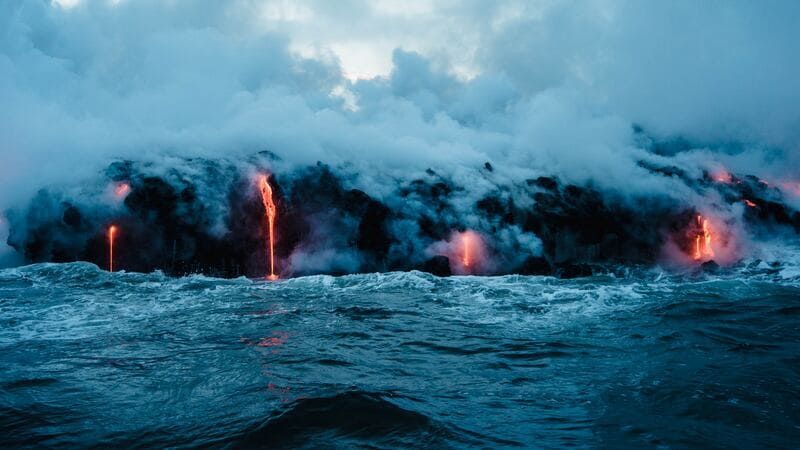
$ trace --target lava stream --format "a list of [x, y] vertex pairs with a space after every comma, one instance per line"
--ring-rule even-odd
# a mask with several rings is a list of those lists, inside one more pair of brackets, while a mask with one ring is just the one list
[[474, 231], [467, 230], [456, 234], [453, 247], [450, 254], [454, 261], [461, 262], [453, 268], [455, 273], [462, 274], [476, 274], [484, 272], [486, 268], [486, 257], [483, 239], [481, 235]]
[[262, 199], [268, 224], [268, 233], [266, 237], [268, 244], [270, 273], [267, 275], [267, 279], [274, 280], [279, 277], [275, 274], [274, 265], [274, 226], [277, 210], [277, 209], [272, 197], [272, 189], [268, 182], [266, 175], [261, 175], [259, 179], [259, 185]]
[[709, 259], [714, 257], [714, 252], [712, 248], [712, 234], [708, 220], [703, 218], [700, 214], [697, 217], [698, 224], [702, 226], [702, 232], [695, 237], [695, 251], [693, 256], [695, 260], [699, 260], [705, 257]]
[[463, 265], [467, 268], [469, 268], [472, 262], [471, 251], [472, 253], [472, 246], [471, 237], [469, 233], [464, 233], [461, 235], [462, 239], [462, 249], [463, 247], [462, 261]]
[[115, 225], [111, 225], [108, 229], [109, 253], [109, 272], [113, 272], [113, 259], [114, 251], [113, 253], [115, 233], [117, 229]]

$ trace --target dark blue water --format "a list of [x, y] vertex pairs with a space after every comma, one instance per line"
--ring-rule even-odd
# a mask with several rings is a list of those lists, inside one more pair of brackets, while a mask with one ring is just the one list
[[88, 264], [29, 266], [0, 272], [0, 447], [20, 446], [229, 447], [387, 448], [404, 447], [591, 447], [736, 448], [795, 447], [800, 443], [800, 282], [767, 276], [672, 277], [648, 273], [619, 278], [609, 276], [575, 280], [513, 276], [492, 278], [470, 277], [441, 279], [419, 273], [401, 273], [302, 278], [273, 283], [193, 277], [173, 280], [158, 274], [107, 274]]

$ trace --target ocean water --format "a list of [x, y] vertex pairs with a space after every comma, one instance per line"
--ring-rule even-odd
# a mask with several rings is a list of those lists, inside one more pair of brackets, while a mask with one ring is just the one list
[[720, 275], [670, 275], [654, 270], [570, 280], [523, 276], [438, 278], [418, 272], [296, 278], [273, 283], [246, 279], [225, 280], [196, 276], [174, 279], [158, 274], [108, 273], [86, 263], [36, 265], [0, 271], [0, 447], [100, 447], [353, 448], [655, 447], [668, 448], [796, 448], [800, 442], [800, 275], [763, 264]]

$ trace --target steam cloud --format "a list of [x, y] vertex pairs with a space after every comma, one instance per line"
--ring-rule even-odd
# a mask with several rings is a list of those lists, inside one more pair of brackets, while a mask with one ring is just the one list
[[[501, 215], [543, 206], [550, 200], [588, 208], [586, 193], [596, 191], [623, 211], [641, 208], [652, 221], [671, 221], [681, 206], [711, 212], [738, 229], [749, 213], [728, 191], [696, 184], [722, 168], [740, 176], [748, 173], [777, 184], [797, 182], [800, 159], [800, 61], [795, 55], [800, 36], [800, 5], [796, 2], [569, 2], [446, 2], [433, 6], [413, 3], [402, 12], [375, 2], [295, 2], [83, 1], [67, 8], [63, 3], [12, 1], [0, 3], [0, 212], [0, 238], [14, 240], [13, 224], [24, 235], [26, 225], [63, 217], [65, 204], [77, 204], [83, 221], [96, 226], [126, 208], [106, 192], [113, 177], [129, 178], [142, 190], [147, 177], [160, 177], [173, 186], [193, 187], [201, 211], [182, 211], [201, 232], [220, 239], [231, 232], [231, 186], [239, 182], [239, 206], [248, 202], [247, 178], [263, 168], [273, 173], [292, 205], [307, 205], [302, 220], [307, 231], [284, 256], [298, 273], [347, 272], [383, 267], [358, 250], [358, 230], [368, 214], [384, 214], [378, 204], [391, 210], [391, 219], [377, 220], [388, 237], [409, 236], [408, 241], [387, 243], [384, 261], [409, 260], [409, 268], [422, 264], [439, 242], [448, 241], [451, 228], [420, 236], [420, 217], [435, 218], [439, 225], [490, 233], [498, 270], [512, 270], [532, 255], [567, 261], [569, 243], [552, 244], [547, 231]], [[366, 192], [357, 212], [339, 216], [314, 203], [319, 192], [302, 186], [326, 174], [329, 166], [342, 193]], [[760, 193], [762, 200], [786, 204], [787, 224], [800, 201], [784, 189], [783, 195]], [[22, 254], [0, 243], [0, 265], [21, 264]], [[353, 80], [357, 67], [383, 66], [389, 73]], [[366, 46], [383, 51], [376, 61], [361, 61], [353, 55]], [[107, 167], [113, 162], [133, 161], [134, 170], [123, 175]], [[450, 190], [441, 204], [429, 191], [438, 185]], [[542, 177], [556, 177], [555, 192]], [[586, 191], [567, 192], [567, 185], [582, 186]], [[649, 227], [632, 217], [630, 227]], [[741, 185], [757, 190], [756, 180]], [[90, 241], [96, 229], [81, 234]]]

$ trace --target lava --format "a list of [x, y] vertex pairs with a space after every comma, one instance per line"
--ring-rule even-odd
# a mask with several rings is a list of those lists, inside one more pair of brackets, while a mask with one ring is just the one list
[[712, 232], [708, 220], [699, 215], [697, 217], [698, 225], [702, 226], [702, 231], [695, 236], [695, 249], [693, 257], [696, 261], [704, 258], [710, 259], [714, 257], [714, 252], [712, 248]]
[[757, 207], [757, 204], [747, 199], [744, 199], [743, 201], [748, 207], [755, 208]]
[[127, 196], [131, 189], [129, 184], [124, 182], [121, 182], [116, 185], [114, 189], [114, 195], [118, 198], [123, 198]]
[[272, 189], [268, 182], [266, 174], [259, 177], [259, 186], [268, 226], [268, 232], [266, 237], [268, 245], [269, 261], [270, 272], [266, 279], [275, 280], [279, 277], [275, 274], [274, 263], [274, 225], [277, 213], [277, 209], [272, 197]]
[[485, 266], [484, 245], [481, 235], [471, 230], [467, 230], [456, 234], [456, 239], [452, 242], [455, 244], [453, 249], [455, 254], [454, 260], [460, 262], [459, 267], [454, 267], [454, 272], [464, 274], [474, 274], [483, 272], [486, 268]]
[[472, 260], [472, 254], [474, 251], [472, 242], [470, 234], [464, 232], [461, 237], [462, 243], [462, 262], [465, 267], [470, 267]]
[[721, 167], [716, 170], [711, 174], [711, 178], [715, 181], [720, 183], [729, 184], [733, 181], [733, 177], [726, 169]]
[[114, 240], [117, 229], [117, 226], [111, 225], [108, 229], [109, 253], [109, 272], [113, 272], [113, 262], [114, 254], [113, 250], [114, 246]]

